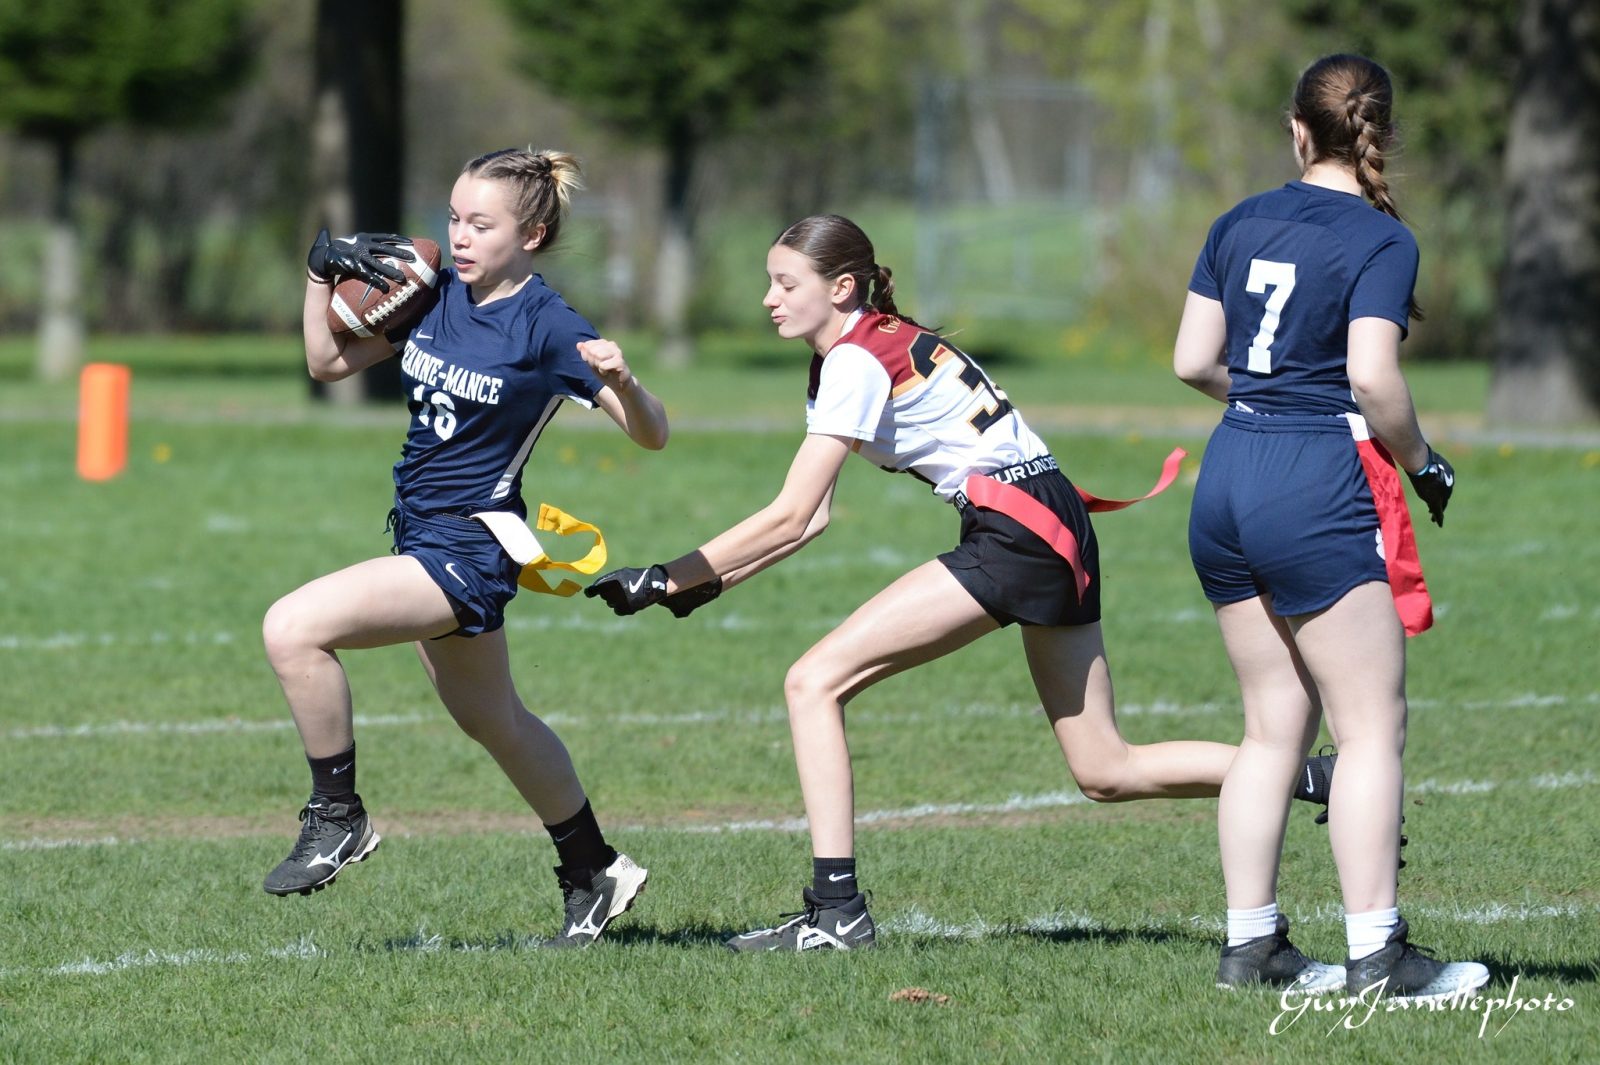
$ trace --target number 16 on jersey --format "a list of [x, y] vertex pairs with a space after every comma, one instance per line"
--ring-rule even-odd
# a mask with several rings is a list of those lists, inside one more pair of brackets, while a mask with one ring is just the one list
[[1245, 291], [1254, 294], [1266, 294], [1265, 308], [1257, 334], [1249, 347], [1247, 368], [1251, 373], [1268, 374], [1272, 372], [1272, 347], [1279, 326], [1281, 313], [1295, 286], [1295, 264], [1252, 258]]

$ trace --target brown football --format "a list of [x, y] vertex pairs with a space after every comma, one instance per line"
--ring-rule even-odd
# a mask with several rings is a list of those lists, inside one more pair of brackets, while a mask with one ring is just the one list
[[390, 281], [388, 292], [357, 278], [346, 278], [335, 286], [328, 314], [329, 327], [335, 334], [348, 333], [363, 337], [386, 334], [411, 326], [430, 308], [437, 294], [442, 251], [436, 242], [423, 238], [413, 238], [408, 242], [417, 259], [409, 262], [393, 257], [383, 256], [380, 260], [399, 269], [406, 275], [403, 282]]

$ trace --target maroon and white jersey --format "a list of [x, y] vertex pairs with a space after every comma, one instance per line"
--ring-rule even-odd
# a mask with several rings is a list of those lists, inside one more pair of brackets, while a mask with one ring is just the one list
[[807, 433], [852, 438], [861, 456], [889, 471], [910, 472], [931, 484], [941, 499], [952, 500], [969, 474], [991, 472], [1049, 454], [1046, 445], [1030, 430], [1017, 410], [974, 360], [942, 338], [903, 319], [860, 308], [848, 317], [839, 340], [824, 354], [813, 357], [807, 412]]

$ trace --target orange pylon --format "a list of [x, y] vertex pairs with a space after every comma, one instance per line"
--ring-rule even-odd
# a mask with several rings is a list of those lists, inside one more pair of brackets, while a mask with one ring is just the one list
[[80, 412], [79, 419], [78, 472], [85, 480], [102, 481], [115, 477], [126, 466], [128, 430], [128, 403], [131, 374], [129, 367], [120, 364], [90, 363], [83, 368], [80, 378]]

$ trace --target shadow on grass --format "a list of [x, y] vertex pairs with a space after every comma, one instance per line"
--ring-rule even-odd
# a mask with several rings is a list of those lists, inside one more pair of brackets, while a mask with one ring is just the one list
[[[1191, 943], [1213, 950], [1217, 937], [1205, 933], [1158, 929], [1052, 928], [997, 927], [975, 935], [949, 935], [927, 932], [886, 930], [881, 941], [926, 949], [933, 946], [1002, 941], [1047, 943], [1066, 946], [1136, 943]], [[517, 952], [543, 949], [546, 936], [510, 930], [479, 937], [447, 937], [421, 930], [402, 936], [389, 937], [374, 943], [364, 941], [357, 945], [358, 953], [442, 953]], [[722, 949], [727, 940], [749, 929], [695, 923], [668, 929], [647, 925], [629, 924], [607, 929], [602, 941], [619, 946], [657, 946], [691, 949]], [[1526, 976], [1531, 970], [1517, 970]], [[1592, 981], [1593, 971], [1585, 974]]]
[[1553, 980], [1565, 984], [1592, 984], [1600, 982], [1600, 961], [1585, 963], [1551, 963], [1520, 961], [1493, 956], [1487, 956], [1479, 959], [1491, 972], [1489, 988], [1508, 989], [1514, 980]]

